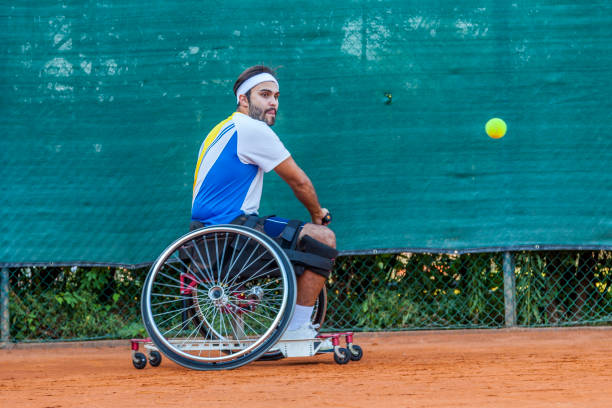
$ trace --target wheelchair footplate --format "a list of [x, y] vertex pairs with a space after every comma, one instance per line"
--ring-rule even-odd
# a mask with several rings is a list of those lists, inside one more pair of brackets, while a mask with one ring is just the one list
[[[353, 344], [353, 332], [342, 332], [338, 333], [333, 333], [319, 334], [315, 339], [293, 340], [281, 340], [270, 351], [280, 350], [284, 357], [307, 357], [325, 353], [333, 353], [335, 362], [339, 364], [345, 364], [351, 361], [358, 361], [362, 358], [363, 352], [360, 346]], [[346, 342], [346, 347], [341, 347], [340, 343], [343, 336]]]
[[[360, 346], [353, 344], [353, 332], [341, 332], [339, 333], [323, 333], [312, 339], [288, 340], [281, 340], [268, 351], [273, 352], [280, 352], [285, 358], [298, 357], [310, 357], [318, 354], [333, 353], [334, 361], [338, 364], [346, 364], [350, 361], [358, 361], [363, 357], [363, 352]], [[131, 339], [132, 361], [135, 368], [143, 369], [148, 361], [151, 366], [156, 367], [160, 365], [162, 360], [161, 354], [149, 337], [142, 339]], [[233, 350], [243, 348], [252, 341], [244, 340], [197, 340], [181, 342], [181, 349], [186, 351]], [[345, 339], [346, 347], [341, 347], [341, 336]], [[138, 351], [141, 343], [147, 354]]]

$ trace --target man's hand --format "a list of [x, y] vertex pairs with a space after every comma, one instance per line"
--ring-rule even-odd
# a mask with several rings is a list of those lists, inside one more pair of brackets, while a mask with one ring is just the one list
[[316, 214], [312, 215], [312, 223], [319, 225], [328, 225], [331, 221], [331, 215], [329, 211], [325, 208], [321, 208], [319, 212]]
[[331, 223], [332, 219], [331, 213], [329, 211], [326, 216], [322, 218], [322, 225], [329, 225]]

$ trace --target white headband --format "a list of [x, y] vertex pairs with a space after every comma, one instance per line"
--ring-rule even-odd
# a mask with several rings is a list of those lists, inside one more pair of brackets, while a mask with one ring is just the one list
[[237, 103], [239, 103], [239, 96], [247, 93], [251, 89], [260, 83], [270, 81], [274, 82], [278, 87], [278, 82], [271, 74], [267, 73], [260, 73], [248, 79], [241, 84], [236, 91]]

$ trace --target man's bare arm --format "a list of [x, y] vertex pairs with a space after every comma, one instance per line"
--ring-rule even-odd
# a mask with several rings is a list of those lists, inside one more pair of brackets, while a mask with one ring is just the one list
[[305, 173], [295, 162], [292, 157], [289, 157], [274, 168], [277, 173], [292, 189], [295, 195], [298, 199], [306, 208], [309, 211], [313, 224], [321, 224], [323, 218], [329, 212], [320, 206], [313, 184]]

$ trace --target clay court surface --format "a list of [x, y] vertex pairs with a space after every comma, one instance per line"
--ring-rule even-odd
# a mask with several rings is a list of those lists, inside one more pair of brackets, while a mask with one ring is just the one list
[[0, 351], [0, 407], [234, 407], [431, 407], [612, 407], [612, 328], [586, 329], [485, 330], [356, 334], [355, 342], [363, 347], [365, 353], [361, 361], [342, 366], [335, 364], [329, 355], [269, 362], [256, 362], [233, 371], [201, 372], [187, 370], [165, 359], [160, 367], [137, 370], [131, 365], [129, 341], [45, 346], [22, 345]]

